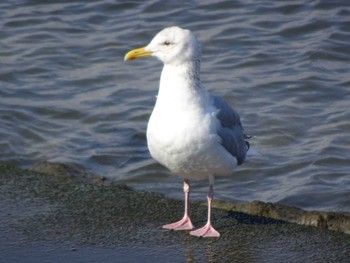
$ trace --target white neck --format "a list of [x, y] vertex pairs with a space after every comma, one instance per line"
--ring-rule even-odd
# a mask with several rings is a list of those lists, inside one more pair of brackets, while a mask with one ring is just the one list
[[169, 100], [185, 100], [189, 97], [198, 97], [199, 94], [203, 92], [200, 80], [199, 69], [199, 62], [190, 62], [188, 63], [174, 66], [172, 65], [164, 65], [161, 75], [159, 91], [158, 95], [158, 99], [162, 99], [169, 98]]

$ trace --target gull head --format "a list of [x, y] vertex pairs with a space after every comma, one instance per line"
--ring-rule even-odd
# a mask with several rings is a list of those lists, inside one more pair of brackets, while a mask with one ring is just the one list
[[131, 60], [143, 57], [154, 56], [161, 60], [164, 64], [173, 65], [179, 65], [190, 62], [199, 61], [200, 59], [201, 51], [200, 44], [196, 36], [189, 30], [174, 26], [175, 27], [169, 27], [164, 29], [157, 34], [147, 46], [133, 50], [132, 50], [125, 55], [124, 60]]

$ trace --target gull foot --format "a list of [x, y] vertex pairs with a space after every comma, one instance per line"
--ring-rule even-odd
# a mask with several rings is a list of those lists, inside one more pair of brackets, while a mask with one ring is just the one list
[[163, 228], [171, 230], [192, 230], [194, 228], [192, 223], [189, 217], [184, 217], [179, 221], [174, 223], [163, 225]]
[[205, 226], [201, 228], [190, 232], [190, 234], [195, 236], [202, 237], [220, 237], [220, 233], [213, 228], [211, 224], [206, 224]]

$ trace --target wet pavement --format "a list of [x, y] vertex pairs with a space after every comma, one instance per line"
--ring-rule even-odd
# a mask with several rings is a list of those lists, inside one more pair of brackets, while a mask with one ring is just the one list
[[[317, 227], [300, 225], [288, 222], [282, 218], [276, 219], [264, 216], [251, 215], [238, 208], [239, 204], [225, 204], [226, 207], [214, 209], [214, 224], [222, 236], [218, 239], [205, 239], [190, 236], [186, 231], [178, 232], [162, 230], [161, 225], [182, 217], [183, 201], [169, 199], [160, 194], [147, 192], [135, 191], [124, 185], [118, 185], [102, 180], [91, 180], [68, 173], [56, 176], [16, 168], [0, 164], [0, 246], [1, 262], [348, 262], [350, 254], [350, 235]], [[206, 222], [206, 207], [199, 202], [191, 203], [193, 222], [197, 228]], [[292, 207], [290, 211], [299, 211]]]

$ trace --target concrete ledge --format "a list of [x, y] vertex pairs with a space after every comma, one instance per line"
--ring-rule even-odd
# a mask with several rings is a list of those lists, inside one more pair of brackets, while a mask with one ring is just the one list
[[[84, 262], [93, 260], [109, 262], [113, 261], [126, 262], [342, 262], [348, 262], [350, 247], [350, 235], [326, 229], [290, 223], [298, 220], [302, 223], [325, 225], [330, 226], [333, 221], [345, 227], [348, 223], [348, 217], [332, 217], [333, 213], [318, 214], [313, 220], [313, 212], [306, 212], [296, 208], [290, 208], [278, 205], [255, 202], [248, 204], [237, 204], [217, 202], [214, 211], [213, 223], [221, 234], [219, 239], [204, 239], [190, 236], [187, 231], [167, 231], [160, 228], [164, 224], [179, 219], [183, 212], [183, 202], [154, 193], [135, 191], [126, 186], [107, 183], [103, 180], [84, 179], [69, 172], [62, 174], [55, 173], [50, 174], [24, 170], [5, 165], [0, 165], [0, 249], [4, 262], [22, 262], [24, 257], [34, 262]], [[202, 226], [206, 219], [206, 207], [195, 201], [191, 206], [192, 220], [196, 227]], [[319, 215], [326, 219], [320, 220]]]

